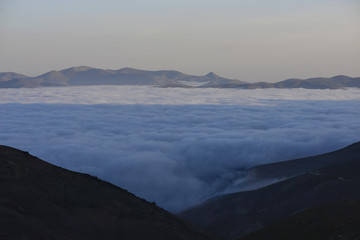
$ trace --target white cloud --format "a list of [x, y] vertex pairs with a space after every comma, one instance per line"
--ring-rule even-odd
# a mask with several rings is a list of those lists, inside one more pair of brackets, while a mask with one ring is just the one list
[[58, 103], [81, 104], [147, 104], [185, 105], [188, 104], [206, 104], [237, 105], [235, 104], [249, 105], [276, 104], [275, 100], [360, 100], [360, 89], [354, 88], [334, 90], [318, 90], [296, 89], [256, 89], [252, 90], [234, 89], [194, 89], [172, 88], [162, 88], [143, 86], [89, 86], [87, 87], [55, 87], [37, 88], [29, 89], [25, 88], [17, 89], [0, 89], [0, 103], [10, 103], [14, 102], [21, 103]]
[[225, 90], [205, 89], [199, 90], [146, 88], [142, 87], [100, 87], [97, 91], [91, 87], [84, 88], [50, 88], [1, 90], [0, 101], [1, 144], [17, 147], [48, 161], [66, 168], [95, 175], [127, 189], [132, 192], [172, 211], [176, 211], [222, 191], [233, 181], [241, 177], [242, 170], [256, 164], [289, 159], [331, 151], [360, 140], [360, 107], [359, 90], [352, 89], [331, 91], [323, 90]]

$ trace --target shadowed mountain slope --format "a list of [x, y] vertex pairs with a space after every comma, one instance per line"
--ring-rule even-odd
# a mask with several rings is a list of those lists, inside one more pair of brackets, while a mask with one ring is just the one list
[[247, 235], [238, 240], [286, 240], [290, 239], [297, 240], [306, 240], [311, 239], [322, 240], [337, 239], [356, 240], [360, 239], [360, 200], [336, 200], [325, 204], [318, 205], [307, 210], [286, 218], [276, 223]]
[[287, 179], [294, 176], [300, 175], [312, 170], [333, 164], [338, 163], [344, 162], [355, 159], [360, 159], [360, 148], [358, 147], [359, 143], [355, 143], [342, 149], [332, 152], [314, 156], [306, 157], [298, 159], [291, 160], [272, 163], [260, 165], [255, 166], [247, 171], [243, 180], [239, 184], [234, 186], [234, 189], [250, 190], [262, 187], [283, 180]]
[[181, 217], [191, 222], [223, 237], [227, 239], [236, 239], [246, 234], [269, 225], [275, 222], [320, 204], [339, 199], [360, 200], [360, 143], [356, 143], [344, 149], [327, 155], [330, 158], [337, 158], [338, 160], [330, 161], [329, 165], [323, 167], [289, 179], [252, 191], [242, 192], [219, 196], [209, 200], [197, 207], [188, 210], [179, 215]]
[[137, 197], [127, 191], [89, 175], [73, 172], [50, 164], [19, 150], [4, 146], [0, 146], [0, 239], [35, 239], [39, 240], [44, 239], [136, 239], [196, 239], [203, 240], [212, 238], [171, 214], [151, 203]]

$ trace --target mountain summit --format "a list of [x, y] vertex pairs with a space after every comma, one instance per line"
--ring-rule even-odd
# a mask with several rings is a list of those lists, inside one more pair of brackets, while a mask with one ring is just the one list
[[220, 77], [213, 72], [211, 72], [206, 75], [205, 76], [205, 77], [212, 78], [213, 79], [218, 78]]

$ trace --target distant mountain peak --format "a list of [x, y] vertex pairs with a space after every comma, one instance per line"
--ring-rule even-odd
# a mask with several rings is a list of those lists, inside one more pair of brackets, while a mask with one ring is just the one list
[[17, 78], [25, 78], [29, 77], [21, 74], [20, 74], [12, 72], [2, 72], [4, 73], [0, 73], [0, 82], [2, 81], [6, 81]]
[[213, 72], [211, 72], [206, 75], [204, 76], [211, 78], [219, 78], [219, 76]]
[[40, 76], [43, 77], [64, 77], [64, 76], [61, 72], [54, 70], [51, 71], [46, 73]]
[[334, 79], [339, 79], [337, 80], [344, 79], [351, 79], [351, 77], [344, 75], [339, 75], [331, 77]]
[[123, 68], [119, 70], [118, 71], [118, 72], [128, 74], [142, 72], [146, 70], [135, 69], [137, 68], [124, 67], [126, 68]]
[[69, 68], [72, 70], [78, 72], [85, 71], [93, 68], [86, 66], [77, 66], [79, 67], [75, 67]]

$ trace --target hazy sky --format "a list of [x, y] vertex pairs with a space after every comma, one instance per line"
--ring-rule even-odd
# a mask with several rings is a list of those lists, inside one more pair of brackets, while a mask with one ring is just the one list
[[33, 76], [55, 69], [60, 70], [67, 67], [84, 65], [101, 68], [114, 69], [129, 67], [152, 70], [173, 69], [186, 73], [200, 75], [213, 71], [221, 76], [248, 81], [277, 81], [292, 77], [300, 77], [331, 76], [341, 74], [360, 77], [360, 1], [356, 0], [193, 0], [117, 0], [0, 0], [0, 72], [12, 71]]

